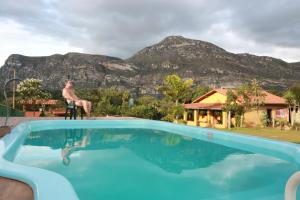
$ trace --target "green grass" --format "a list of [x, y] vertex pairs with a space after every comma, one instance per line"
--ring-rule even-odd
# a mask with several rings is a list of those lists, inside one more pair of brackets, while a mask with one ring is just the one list
[[230, 129], [226, 129], [226, 131], [232, 132], [234, 133], [238, 133], [255, 136], [267, 138], [276, 140], [285, 141], [296, 143], [300, 144], [300, 131], [290, 130], [282, 130], [274, 128], [234, 128]]

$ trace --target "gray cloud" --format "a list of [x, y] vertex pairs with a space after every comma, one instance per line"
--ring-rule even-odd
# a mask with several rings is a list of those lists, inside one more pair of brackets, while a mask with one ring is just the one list
[[[192, 36], [197, 39], [207, 40], [211, 42], [215, 42], [222, 47], [230, 51], [231, 47], [225, 36], [228, 32], [233, 33], [243, 40], [261, 44], [256, 52], [268, 52], [268, 48], [300, 48], [300, 2], [293, 0], [268, 0], [264, 1], [256, 0], [251, 1], [231, 0], [227, 1], [219, 0], [211, 0], [207, 1], [201, 0], [116, 0], [45, 0], [41, 1], [35, 0], [0, 1], [0, 19], [11, 19], [21, 24], [29, 31], [53, 37], [81, 48], [87, 53], [99, 53], [126, 58], [142, 48], [156, 42], [169, 35], [177, 35]], [[238, 49], [248, 52], [247, 46]], [[214, 27], [223, 27], [222, 32]]]
[[231, 20], [230, 24], [232, 28], [238, 32], [246, 37], [249, 37], [253, 39], [258, 42], [266, 43], [275, 44], [286, 47], [300, 47], [300, 39], [299, 41], [300, 33], [300, 2], [292, 0], [281, 0], [275, 1], [271, 0], [267, 0], [263, 2], [259, 0], [247, 1], [243, 1], [233, 0], [230, 5], [233, 11]]

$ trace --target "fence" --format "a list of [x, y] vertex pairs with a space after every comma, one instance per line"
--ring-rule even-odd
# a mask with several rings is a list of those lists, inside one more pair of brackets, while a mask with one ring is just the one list
[[[10, 107], [9, 108], [9, 116], [16, 117], [22, 117], [24, 116], [24, 112], [22, 112], [18, 110], [14, 109]], [[6, 106], [1, 104], [0, 105], [0, 117], [5, 117], [6, 115]]]

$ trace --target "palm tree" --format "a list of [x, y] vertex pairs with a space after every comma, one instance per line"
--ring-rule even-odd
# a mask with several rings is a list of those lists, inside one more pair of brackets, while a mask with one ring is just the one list
[[235, 109], [236, 104], [237, 106], [237, 100], [238, 98], [236, 94], [235, 96], [235, 93], [230, 89], [229, 89], [226, 94], [226, 102], [224, 108], [227, 112], [227, 116], [228, 120], [227, 118], [228, 123], [227, 125], [230, 130], [231, 126], [231, 115], [232, 111], [236, 110]]
[[241, 122], [240, 126], [243, 127], [243, 123], [244, 117], [245, 112], [251, 108], [251, 85], [248, 83], [246, 83], [242, 85], [237, 89], [237, 94], [239, 98], [241, 107], [243, 108], [243, 110], [241, 118]]
[[257, 115], [256, 120], [256, 126], [258, 125], [259, 115], [259, 109], [264, 103], [266, 94], [263, 91], [263, 90], [260, 85], [256, 79], [254, 79], [251, 81], [250, 88], [250, 92], [249, 90], [251, 100], [251, 104], [256, 110]]
[[292, 86], [284, 95], [284, 97], [289, 106], [290, 113], [293, 107], [293, 111], [291, 115], [291, 125], [293, 126], [295, 124], [296, 118], [296, 107], [298, 106], [299, 109], [300, 99], [300, 86]]

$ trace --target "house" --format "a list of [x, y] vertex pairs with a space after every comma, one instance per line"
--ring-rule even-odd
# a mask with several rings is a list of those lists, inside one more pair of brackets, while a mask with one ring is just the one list
[[[184, 104], [185, 111], [184, 112], [184, 120], [190, 125], [205, 127], [226, 128], [228, 127], [228, 113], [224, 111], [224, 107], [226, 103], [228, 89], [220, 88], [222, 89], [214, 89], [203, 95], [195, 99], [192, 103], [188, 104]], [[245, 113], [243, 117], [243, 125], [247, 126], [262, 125], [262, 120], [263, 114], [266, 113], [268, 118], [274, 127], [275, 124], [275, 119], [279, 118], [288, 120], [289, 116], [288, 109], [288, 105], [284, 98], [277, 96], [266, 91], [263, 91], [264, 97], [264, 103], [259, 108], [257, 113], [257, 109], [248, 109]], [[234, 112], [231, 115], [231, 124], [235, 125]], [[241, 103], [242, 98], [238, 97], [237, 103]], [[231, 90], [234, 92], [236, 90]]]

